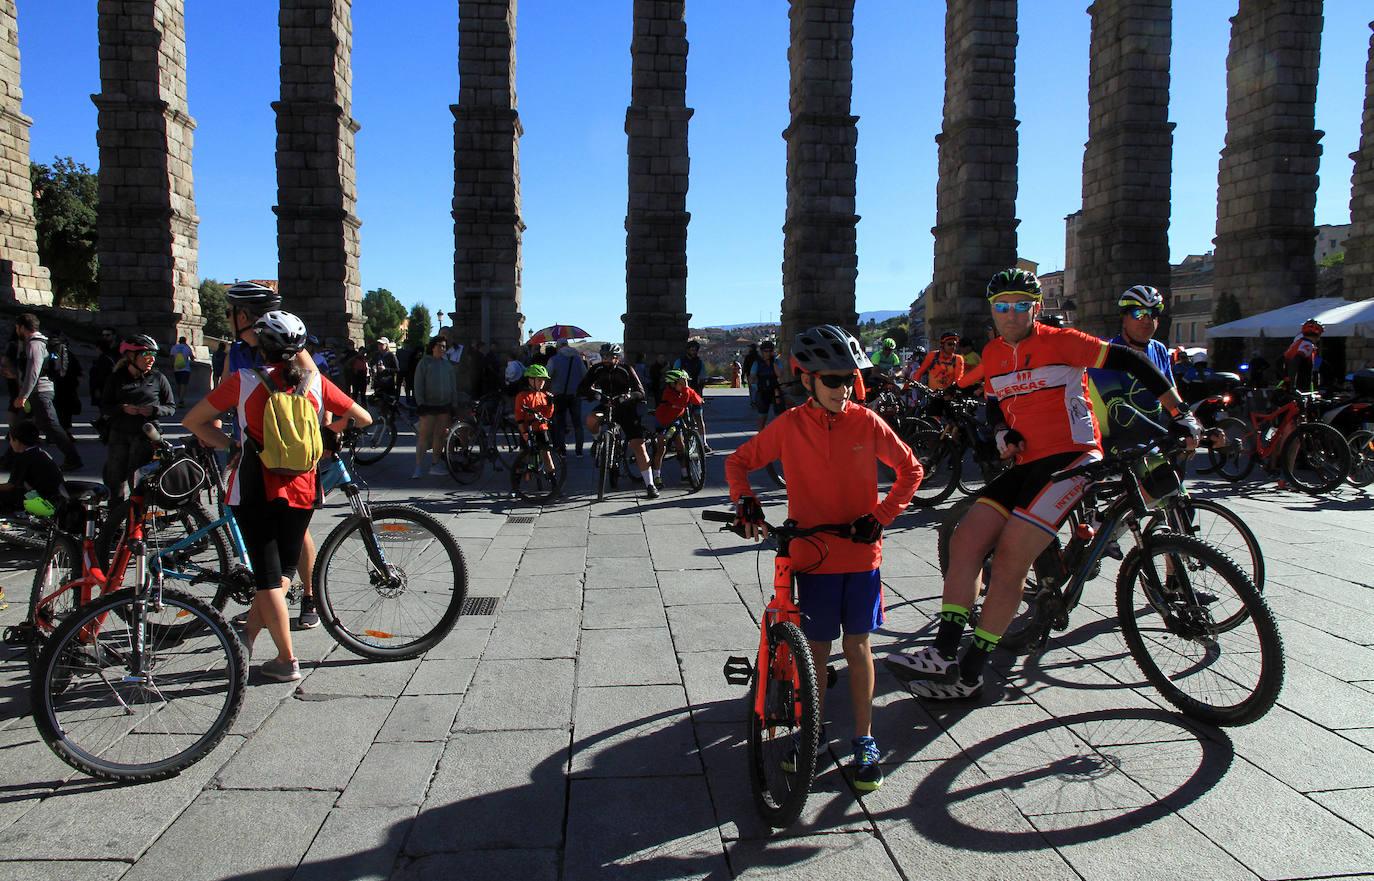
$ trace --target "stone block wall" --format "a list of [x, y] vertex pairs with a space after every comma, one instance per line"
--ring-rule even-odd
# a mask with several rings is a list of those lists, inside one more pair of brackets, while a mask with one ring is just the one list
[[690, 166], [687, 131], [693, 111], [686, 106], [687, 39], [683, 0], [633, 0], [633, 14], [631, 102], [626, 115], [625, 129], [628, 139], [628, 207], [626, 219], [626, 312], [623, 316], [627, 355], [643, 354], [650, 363], [659, 353], [672, 357], [682, 352], [690, 317], [687, 309], [687, 228], [691, 217], [686, 208]]
[[102, 321], [126, 331], [138, 328], [167, 343], [184, 334], [193, 345], [200, 346], [204, 320], [199, 308], [197, 258], [198, 246], [192, 170], [193, 122], [187, 107], [184, 13], [182, 0], [101, 0], [98, 7], [101, 93], [92, 97], [98, 109], [99, 187], [99, 280]]
[[[1089, 98], [1089, 136], [1083, 161], [1083, 207], [1077, 233], [1077, 260], [1074, 291], [1078, 327], [1093, 334], [1114, 334], [1120, 329], [1117, 304], [1120, 292], [1136, 284], [1149, 284], [1166, 293], [1170, 282], [1169, 231], [1173, 124], [1168, 122], [1171, 38], [1171, 0], [1096, 0], [1088, 10], [1091, 20]], [[1159, 337], [1167, 337], [1167, 325], [1160, 325]]]
[[454, 265], [455, 305], [452, 319], [459, 340], [467, 344], [481, 340], [508, 351], [524, 340], [524, 317], [521, 313], [522, 236], [525, 226], [521, 217], [519, 139], [523, 133], [519, 118], [515, 76], [516, 0], [459, 0], [459, 102], [450, 108], [454, 116], [454, 185], [453, 210], [455, 246]]
[[281, 0], [279, 14], [281, 99], [272, 105], [276, 113], [278, 204], [272, 209], [277, 216], [279, 281], [284, 307], [302, 317], [311, 333], [334, 345], [362, 341], [362, 295], [359, 268], [361, 223], [356, 215], [356, 167], [355, 136], [360, 127], [351, 114], [351, 0]]
[[1215, 319], [1226, 320], [1228, 308], [1249, 315], [1310, 298], [1315, 295], [1316, 275], [1313, 257], [1316, 235], [1314, 219], [1322, 132], [1315, 130], [1315, 103], [1323, 16], [1321, 0], [1242, 0], [1233, 19], [1227, 66], [1227, 136], [1220, 160], [1214, 286]]
[[783, 134], [786, 144], [787, 201], [784, 227], [783, 284], [780, 351], [787, 352], [794, 333], [809, 326], [826, 322], [856, 328], [855, 289], [858, 270], [855, 203], [857, 170], [857, 117], [851, 114], [853, 71], [853, 0], [791, 0], [789, 14], [790, 124]]
[[30, 173], [30, 128], [33, 121], [21, 112], [22, 98], [16, 0], [0, 0], [0, 299], [23, 304], [44, 305], [53, 302], [49, 272], [39, 262], [32, 187]]
[[[1365, 74], [1366, 87], [1360, 138], [1358, 149], [1349, 155], [1354, 164], [1350, 205], [1351, 230], [1345, 244], [1344, 289], [1346, 299], [1359, 300], [1374, 298], [1374, 35], [1371, 35], [1369, 51]], [[1369, 27], [1374, 30], [1374, 21]]]
[[938, 172], [933, 283], [927, 304], [927, 326], [932, 337], [952, 328], [980, 343], [986, 340], [990, 318], [985, 296], [987, 281], [998, 271], [1016, 265], [1018, 221], [1015, 216], [1018, 181], [1018, 123], [1015, 117], [1015, 57], [1017, 42], [1017, 0], [970, 0], [948, 3], [945, 25], [945, 89], [942, 132], [938, 136]]

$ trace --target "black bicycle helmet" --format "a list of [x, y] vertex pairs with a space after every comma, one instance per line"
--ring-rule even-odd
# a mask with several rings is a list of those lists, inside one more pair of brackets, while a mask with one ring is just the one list
[[270, 288], [255, 282], [237, 282], [228, 288], [225, 295], [231, 308], [242, 308], [257, 314], [262, 314], [272, 310], [279, 309], [282, 304], [282, 298], [278, 293]]
[[1043, 297], [1040, 282], [1034, 273], [1018, 268], [1009, 268], [1001, 271], [994, 275], [987, 285], [986, 292], [987, 298], [991, 299], [1003, 293], [1024, 293], [1032, 296], [1037, 300]]
[[799, 332], [794, 339], [792, 346], [792, 355], [800, 368], [808, 372], [828, 370], [860, 370], [872, 367], [872, 363], [855, 337], [843, 328], [828, 324], [814, 327]]

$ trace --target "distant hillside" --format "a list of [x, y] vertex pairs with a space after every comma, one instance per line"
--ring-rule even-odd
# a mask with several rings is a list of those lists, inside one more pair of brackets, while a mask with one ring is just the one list
[[[882, 322], [892, 318], [903, 317], [908, 314], [906, 310], [876, 310], [859, 313], [858, 322], [862, 324], [871, 321]], [[756, 327], [777, 326], [777, 322], [755, 322], [730, 325], [712, 325], [718, 329], [732, 331]]]

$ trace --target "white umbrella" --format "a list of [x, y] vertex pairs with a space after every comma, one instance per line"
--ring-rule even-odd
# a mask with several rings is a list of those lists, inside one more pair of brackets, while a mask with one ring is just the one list
[[1327, 336], [1374, 335], [1374, 300], [1350, 302], [1340, 298], [1319, 298], [1301, 302], [1205, 329], [1205, 334], [1209, 339], [1235, 337], [1290, 338], [1299, 333], [1303, 322], [1309, 318], [1315, 318], [1323, 323]]

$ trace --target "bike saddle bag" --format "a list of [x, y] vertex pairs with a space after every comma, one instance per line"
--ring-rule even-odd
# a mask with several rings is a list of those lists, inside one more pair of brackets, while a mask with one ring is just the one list
[[208, 483], [208, 476], [203, 466], [192, 457], [183, 455], [164, 463], [162, 467], [144, 480], [144, 498], [151, 504], [166, 508], [175, 508], [192, 503]]

